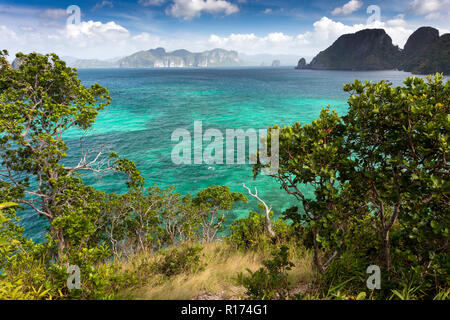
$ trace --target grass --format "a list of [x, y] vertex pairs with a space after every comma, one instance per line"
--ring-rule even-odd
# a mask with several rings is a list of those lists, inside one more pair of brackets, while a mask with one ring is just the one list
[[[254, 271], [262, 267], [262, 261], [270, 257], [270, 252], [257, 252], [253, 251], [245, 252], [236, 250], [224, 242], [220, 241], [204, 245], [201, 259], [202, 269], [192, 274], [180, 274], [169, 278], [156, 275], [150, 275], [146, 278], [145, 283], [141, 283], [139, 287], [125, 290], [119, 294], [118, 298], [129, 299], [159, 300], [202, 299], [244, 299], [244, 288], [235, 284], [235, 278], [238, 273], [247, 269]], [[304, 290], [313, 277], [313, 267], [312, 256], [310, 252], [298, 249], [293, 250], [291, 260], [295, 265], [289, 273], [289, 279], [292, 291], [296, 293]], [[139, 259], [145, 258], [150, 262], [160, 258], [156, 255], [151, 257], [140, 257]], [[124, 268], [132, 267], [128, 264]]]

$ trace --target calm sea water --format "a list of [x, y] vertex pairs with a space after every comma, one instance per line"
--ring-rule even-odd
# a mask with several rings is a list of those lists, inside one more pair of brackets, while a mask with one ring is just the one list
[[[86, 86], [96, 82], [109, 89], [113, 103], [101, 112], [93, 128], [88, 132], [70, 131], [66, 137], [69, 147], [68, 164], [78, 163], [80, 139], [84, 135], [85, 146], [96, 148], [102, 146], [134, 161], [146, 180], [147, 186], [156, 185], [164, 188], [174, 185], [181, 194], [194, 194], [211, 185], [228, 185], [232, 191], [246, 192], [242, 187], [243, 181], [248, 186], [258, 188], [259, 195], [279, 213], [296, 203], [294, 199], [287, 196], [273, 179], [262, 175], [253, 181], [251, 165], [176, 165], [172, 163], [171, 152], [176, 143], [171, 142], [172, 132], [178, 128], [188, 129], [193, 134], [194, 121], [203, 121], [203, 132], [209, 128], [219, 129], [225, 135], [225, 129], [263, 129], [275, 124], [290, 125], [297, 121], [303, 124], [309, 123], [317, 117], [323, 107], [330, 105], [341, 114], [346, 112], [348, 95], [342, 89], [344, 83], [351, 82], [355, 79], [376, 81], [387, 80], [398, 86], [410, 73], [395, 71], [357, 72], [295, 70], [290, 68], [223, 68], [217, 69], [137, 69], [79, 70], [79, 76]], [[125, 192], [124, 178], [116, 174], [85, 176], [86, 183], [108, 192]], [[27, 210], [20, 214], [28, 236], [38, 240], [44, 238], [46, 222], [35, 213]], [[247, 215], [249, 210], [257, 208], [257, 202], [250, 198], [249, 205], [237, 205], [229, 217], [228, 222]], [[308, 195], [312, 196], [311, 190], [304, 190]]]

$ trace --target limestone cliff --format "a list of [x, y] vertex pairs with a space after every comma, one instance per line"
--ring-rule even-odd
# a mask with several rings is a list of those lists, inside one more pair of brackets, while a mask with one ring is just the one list
[[383, 29], [366, 29], [352, 34], [346, 34], [341, 36], [328, 48], [317, 55], [307, 67], [308, 69], [331, 70], [372, 70], [395, 69], [400, 58], [400, 49], [392, 44], [392, 40]]
[[159, 48], [138, 52], [128, 57], [118, 60], [118, 66], [122, 68], [171, 68], [176, 67], [180, 68], [185, 67], [200, 67], [223, 66], [233, 66], [241, 64], [237, 52], [218, 49], [197, 53], [193, 53], [183, 49], [170, 52], [166, 52], [164, 48]]

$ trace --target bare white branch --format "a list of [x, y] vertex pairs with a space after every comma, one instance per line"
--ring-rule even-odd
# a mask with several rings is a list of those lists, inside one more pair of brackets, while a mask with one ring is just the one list
[[248, 191], [249, 195], [258, 200], [264, 206], [265, 210], [265, 216], [266, 228], [268, 232], [272, 238], [276, 238], [276, 235], [272, 228], [272, 224], [270, 218], [270, 213], [272, 209], [272, 206], [269, 207], [259, 196], [258, 198], [258, 192], [256, 186], [255, 189], [255, 193], [253, 194], [249, 188], [243, 183], [243, 187]]

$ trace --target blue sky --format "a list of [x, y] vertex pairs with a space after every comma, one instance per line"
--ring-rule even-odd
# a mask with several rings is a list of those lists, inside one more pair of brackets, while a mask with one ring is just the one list
[[[6, 1], [0, 0], [0, 48], [6, 48], [12, 53], [19, 51], [55, 52], [61, 55], [85, 58], [111, 58], [123, 56], [141, 50], [162, 46], [170, 50], [181, 48], [198, 51], [220, 47], [248, 54], [284, 54], [311, 57], [328, 46], [342, 34], [368, 28], [384, 28], [396, 44], [402, 47], [408, 36], [418, 27], [425, 25], [434, 26], [443, 33], [450, 31], [450, 0], [337, 0], [297, 1], [239, 0], [120, 0]], [[71, 5], [77, 5], [81, 11], [80, 23], [67, 25], [67, 8]], [[367, 12], [368, 7], [376, 5], [375, 11]], [[379, 11], [381, 15], [367, 19]]]

